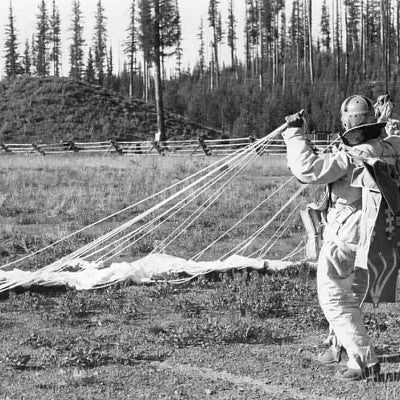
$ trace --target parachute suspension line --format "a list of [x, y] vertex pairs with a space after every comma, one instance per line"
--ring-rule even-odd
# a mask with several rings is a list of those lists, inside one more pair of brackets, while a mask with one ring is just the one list
[[167, 198], [137, 216], [111, 231], [63, 258], [48, 266], [50, 270], [61, 268], [66, 262], [80, 257], [81, 255], [90, 251], [97, 246], [103, 243], [111, 237], [128, 228], [134, 224], [142, 220], [146, 217], [159, 209], [195, 186], [201, 182], [209, 178], [217, 172], [226, 167], [231, 163], [247, 152], [252, 151], [255, 146], [253, 143], [252, 145], [247, 147], [239, 153], [227, 160], [218, 167], [210, 171], [195, 181], [181, 189]]
[[213, 205], [224, 192], [225, 187], [228, 186], [235, 177], [254, 160], [254, 158], [259, 156], [253, 156], [240, 166], [238, 170], [213, 193], [211, 197], [206, 200], [193, 212], [166, 238], [163, 240], [157, 248], [153, 249], [152, 253], [165, 251], [167, 247], [168, 247], [189, 227], [195, 223], [200, 216], [204, 214], [205, 211]]
[[304, 251], [306, 246], [305, 243], [305, 239], [303, 238], [298, 244], [289, 254], [282, 258], [282, 261], [286, 261], [289, 260], [296, 255], [302, 251]]
[[[107, 247], [114, 245], [115, 247], [105, 255], [95, 261], [98, 262], [106, 262], [135, 244], [140, 240], [162, 225], [169, 219], [180, 211], [201, 194], [202, 194], [211, 187], [217, 184], [225, 175], [229, 174], [234, 167], [239, 166], [239, 170], [234, 173], [223, 185], [219, 187], [215, 193], [201, 205], [177, 228], [155, 249], [151, 252], [153, 253], [160, 248], [162, 244], [164, 249], [168, 246], [192, 224], [205, 212], [207, 208], [211, 206], [223, 192], [223, 188], [258, 155], [250, 154], [250, 159], [243, 163], [243, 160], [238, 160], [237, 164], [231, 166], [224, 171], [221, 171], [219, 176], [212, 181], [208, 182], [167, 211], [160, 216], [154, 218], [150, 223], [151, 224], [166, 215], [171, 210], [179, 205], [182, 205], [175, 212], [159, 223], [149, 231], [144, 233], [138, 238], [134, 242], [130, 241], [131, 234], [128, 234], [109, 245]], [[172, 238], [167, 245], [163, 245], [169, 238]], [[115, 248], [119, 248], [119, 250], [115, 252]], [[186, 222], [186, 228], [181, 228], [183, 227]], [[204, 209], [204, 204], [207, 207]], [[195, 218], [192, 217], [197, 214]], [[115, 246], [119, 241], [119, 244]], [[184, 202], [189, 199], [186, 203]]]
[[245, 251], [263, 231], [287, 208], [306, 188], [308, 186], [304, 185], [297, 190], [291, 197], [277, 212], [277, 213], [260, 228], [256, 231], [247, 239], [243, 241], [234, 248], [219, 258], [220, 261], [227, 257], [236, 253], [241, 253]]
[[[263, 226], [245, 241], [243, 242], [245, 243], [242, 248], [237, 252], [242, 255], [243, 255], [245, 251], [254, 240], [265, 231], [265, 229], [269, 226], [272, 221], [276, 219], [277, 215], [273, 215], [275, 216], [272, 218]], [[274, 232], [273, 236], [279, 235], [278, 230], [281, 228], [285, 230], [284, 231], [289, 227], [285, 228], [284, 227], [284, 225], [282, 225]], [[287, 202], [281, 209], [278, 213], [282, 212], [289, 206], [290, 202]], [[281, 236], [278, 236], [278, 237], [270, 247], [271, 248], [277, 242], [280, 237]], [[303, 188], [298, 189], [301, 190], [305, 188]], [[298, 194], [302, 193], [298, 191]], [[295, 199], [294, 197], [293, 200]], [[299, 205], [298, 203], [297, 206]]]
[[162, 201], [126, 223], [79, 249], [45, 268], [52, 270], [62, 269], [67, 261], [71, 261], [78, 258], [82, 255], [89, 252], [93, 249], [112, 237], [136, 223], [140, 221], [152, 213], [173, 200], [196, 185], [208, 178], [212, 177], [216, 173], [239, 159], [245, 155], [266, 146], [266, 143], [270, 142], [270, 137], [275, 131], [269, 135], [248, 146], [245, 148], [235, 152], [234, 154], [229, 156], [229, 159], [225, 158], [223, 163], [219, 162], [220, 165], [198, 179], [198, 180], [183, 188], [166, 199]]
[[[123, 213], [148, 201], [188, 181], [210, 169], [215, 167], [219, 164], [224, 162], [231, 157], [237, 153], [243, 151], [243, 149], [238, 149], [232, 154], [226, 156], [185, 178], [180, 181], [173, 184], [168, 187], [161, 190], [141, 200], [118, 211], [103, 218], [77, 230], [57, 240], [50, 244], [43, 247], [36, 251], [22, 257], [18, 259], [2, 265], [1, 264], [0, 269], [2, 269], [17, 264], [43, 252], [80, 233]], [[255, 142], [249, 146], [260, 146], [259, 142]]]
[[[209, 189], [213, 185], [217, 183], [223, 176], [230, 172], [229, 169], [227, 169], [221, 173], [217, 180], [209, 182], [198, 188], [193, 192], [165, 211], [160, 215], [157, 216], [152, 220], [144, 226], [139, 228], [134, 232], [129, 233], [123, 237], [118, 239], [112, 243], [111, 243], [105, 247], [115, 246], [112, 250], [97, 260], [95, 262], [107, 261], [116, 255], [120, 253], [130, 247], [149, 234], [166, 222], [179, 212], [183, 210], [187, 205], [198, 197], [202, 193]], [[149, 231], [145, 232], [138, 238], [133, 242], [129, 243], [134, 233], [138, 231], [142, 231], [149, 226], [153, 225], [157, 221], [158, 221], [165, 216], [167, 217], [160, 222]], [[167, 214], [175, 209], [175, 211], [171, 214], [168, 217]], [[117, 248], [121, 249], [116, 252], [113, 251]], [[97, 252], [104, 250], [106, 248], [99, 249]], [[126, 244], [128, 244], [124, 247], [121, 247]], [[108, 256], [111, 256], [106, 259], [104, 259]], [[91, 257], [94, 253], [90, 254]], [[118, 244], [116, 243], [121, 242]]]
[[266, 255], [281, 238], [285, 232], [289, 229], [290, 225], [287, 223], [300, 207], [302, 203], [297, 203], [296, 205], [290, 212], [285, 219], [278, 228], [262, 247], [248, 256], [253, 257], [257, 256], [259, 258], [264, 258]]
[[[199, 178], [195, 183], [201, 181], [214, 174], [216, 170], [221, 169], [239, 156], [248, 152], [254, 151], [258, 154], [264, 150], [272, 139], [286, 129], [287, 125], [283, 124], [265, 137], [258, 140], [244, 148], [239, 149], [186, 178], [182, 180], [123, 209], [82, 228], [36, 251], [18, 259], [0, 266], [1, 269], [14, 265], [45, 251], [70, 238], [92, 227], [118, 215], [162, 194], [169, 191], [178, 186], [208, 171], [208, 173]], [[180, 190], [175, 194], [153, 207], [119, 227], [111, 231], [106, 234], [55, 262], [41, 269], [41, 271], [55, 271], [63, 269], [65, 262], [77, 259], [82, 254], [89, 251], [130, 226], [144, 218], [155, 210], [159, 208], [193, 186], [193, 183], [187, 187]]]
[[240, 219], [226, 231], [222, 234], [205, 248], [190, 259], [193, 261], [196, 261], [208, 250], [229, 233], [239, 225], [246, 219], [255, 212], [272, 198], [276, 194], [282, 190], [282, 189], [296, 178], [291, 177], [287, 180], [271, 193], [268, 197], [264, 199], [250, 211]]

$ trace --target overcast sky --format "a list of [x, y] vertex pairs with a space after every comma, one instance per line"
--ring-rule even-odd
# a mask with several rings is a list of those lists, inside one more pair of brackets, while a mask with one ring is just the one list
[[[207, 27], [207, 14], [209, 0], [178, 0], [182, 23], [184, 66], [193, 66], [197, 59], [198, 55], [199, 41], [197, 36], [201, 18], [203, 18], [205, 27]], [[129, 24], [129, 10], [130, 0], [102, 0], [103, 5], [107, 19], [108, 45], [113, 47], [114, 71], [122, 67], [124, 59], [122, 48], [127, 36], [126, 30]], [[27, 38], [30, 42], [36, 26], [39, 0], [12, 0], [14, 15], [16, 20], [17, 36], [20, 46], [20, 53], [23, 53], [24, 43]], [[63, 48], [62, 61], [62, 74], [67, 75], [69, 71], [68, 50], [71, 34], [69, 30], [71, 23], [72, 0], [55, 0], [61, 15], [62, 29], [62, 44]], [[80, 0], [81, 8], [84, 19], [84, 34], [86, 41], [86, 53], [92, 43], [93, 31], [97, 0]], [[8, 22], [9, 8], [9, 0], [0, 0], [0, 48], [2, 52], [0, 59], [0, 76], [4, 76], [4, 52], [5, 28]], [[238, 42], [238, 54], [240, 59], [244, 51], [243, 37], [244, 7], [245, 0], [234, 0], [235, 13], [238, 24], [237, 30]], [[220, 0], [220, 9], [222, 13], [222, 20], [225, 27], [226, 25], [229, 0]], [[227, 45], [221, 47], [223, 55], [227, 60], [229, 52]], [[52, 6], [52, 0], [46, 0], [49, 13]], [[206, 43], [210, 42], [210, 37], [206, 36]]]

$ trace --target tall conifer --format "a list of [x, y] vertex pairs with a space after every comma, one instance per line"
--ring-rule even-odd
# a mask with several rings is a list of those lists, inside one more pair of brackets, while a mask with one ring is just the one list
[[102, 4], [101, 0], [98, 0], [97, 5], [97, 9], [95, 17], [95, 21], [93, 42], [94, 54], [95, 68], [97, 76], [97, 80], [100, 85], [103, 85], [104, 81], [104, 70], [107, 53], [107, 35], [105, 10]]
[[8, 77], [12, 77], [17, 75], [17, 74], [21, 73], [21, 69], [20, 58], [18, 51], [18, 44], [16, 31], [15, 24], [15, 17], [13, 11], [12, 3], [10, 0], [9, 7], [8, 24], [6, 25], [5, 34], [5, 57], [5, 72]]
[[72, 14], [70, 30], [73, 33], [71, 38], [72, 42], [69, 49], [70, 71], [69, 73], [70, 77], [77, 79], [81, 79], [84, 71], [84, 50], [85, 40], [83, 36], [83, 20], [81, 8], [79, 0], [74, 0], [72, 6]]
[[87, 82], [92, 84], [95, 83], [96, 79], [96, 74], [95, 67], [94, 63], [95, 63], [93, 55], [92, 48], [90, 47], [89, 49], [87, 63], [85, 73], [85, 79]]
[[26, 40], [25, 43], [24, 53], [21, 64], [23, 73], [27, 75], [31, 75], [31, 68], [32, 64], [31, 51], [29, 43], [29, 40]]
[[136, 21], [137, 17], [137, 13], [136, 0], [131, 0], [130, 11], [130, 20], [128, 28], [128, 36], [125, 45], [124, 51], [128, 58], [129, 82], [129, 95], [133, 96], [134, 77], [136, 73], [137, 69], [138, 34], [137, 29]]
[[35, 63], [36, 71], [37, 75], [41, 76], [45, 76], [49, 74], [50, 58], [48, 52], [50, 35], [50, 31], [48, 14], [45, 0], [41, 0], [41, 1], [38, 7], [39, 11], [37, 15], [37, 20], [35, 42]]
[[59, 9], [57, 8], [55, 0], [53, 0], [52, 7], [52, 13], [49, 19], [50, 37], [51, 50], [50, 53], [50, 60], [53, 64], [53, 72], [54, 76], [60, 76], [61, 56], [61, 21]]
[[234, 69], [236, 65], [236, 44], [237, 38], [236, 31], [237, 21], [234, 13], [235, 13], [233, 4], [233, 0], [230, 0], [229, 5], [228, 11], [227, 32], [227, 43], [230, 50], [231, 65]]

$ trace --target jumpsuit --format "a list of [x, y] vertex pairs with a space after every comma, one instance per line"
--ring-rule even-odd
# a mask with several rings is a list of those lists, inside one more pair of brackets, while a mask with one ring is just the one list
[[318, 258], [317, 277], [317, 288], [319, 304], [331, 328], [330, 343], [334, 352], [341, 346], [345, 348], [349, 357], [347, 368], [360, 370], [370, 367], [379, 362], [364, 324], [361, 306], [368, 287], [367, 265], [356, 265], [357, 246], [360, 238], [360, 223], [363, 211], [362, 196], [362, 188], [352, 186], [352, 174], [359, 165], [355, 159], [367, 160], [369, 158], [378, 158], [394, 165], [400, 153], [400, 136], [372, 139], [365, 143], [351, 147], [351, 152], [340, 147], [332, 152], [317, 154], [309, 144], [303, 132], [303, 128], [288, 128], [282, 135], [287, 147], [288, 166], [295, 177], [303, 183], [318, 184], [330, 184], [331, 199], [327, 212], [322, 247]]

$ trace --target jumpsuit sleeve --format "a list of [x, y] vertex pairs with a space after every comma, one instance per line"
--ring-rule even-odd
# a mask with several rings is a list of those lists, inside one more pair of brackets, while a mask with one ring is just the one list
[[324, 184], [328, 184], [336, 181], [341, 178], [345, 177], [349, 173], [350, 162], [349, 158], [344, 151], [331, 152], [316, 154], [308, 142], [304, 135], [302, 128], [288, 128], [283, 132], [282, 136], [287, 147], [287, 155], [288, 165], [293, 175], [303, 183]]

